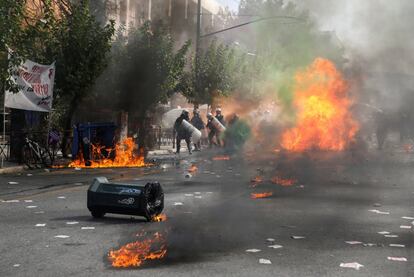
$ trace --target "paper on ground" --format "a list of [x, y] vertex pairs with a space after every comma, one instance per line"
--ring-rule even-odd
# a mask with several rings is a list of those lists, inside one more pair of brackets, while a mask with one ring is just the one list
[[251, 253], [256, 253], [262, 251], [259, 249], [247, 249], [246, 252]]
[[174, 202], [173, 205], [176, 206], [180, 206], [184, 204], [181, 202]]
[[56, 198], [61, 199], [66, 199], [66, 197], [64, 196], [59, 196]]
[[259, 263], [262, 264], [272, 264], [272, 262], [270, 260], [261, 258], [260, 260], [259, 258]]
[[403, 216], [402, 219], [413, 220], [414, 220], [414, 217]]
[[283, 246], [279, 245], [270, 245], [268, 246], [269, 248], [278, 249], [283, 248]]
[[393, 235], [389, 234], [391, 235], [384, 235], [384, 237], [391, 238], [396, 238], [399, 236], [397, 235]]
[[291, 236], [292, 239], [303, 239], [306, 237], [302, 236]]
[[37, 206], [27, 206], [26, 208], [30, 209], [35, 208], [37, 208]]
[[93, 230], [96, 228], [94, 227], [81, 227], [81, 230]]
[[194, 194], [184, 194], [185, 196], [190, 197], [194, 196]]
[[402, 244], [389, 244], [390, 247], [396, 247], [403, 248], [406, 246]]
[[266, 240], [270, 242], [274, 242], [276, 240], [273, 238], [267, 238]]
[[405, 225], [401, 225], [400, 228], [403, 229], [411, 229], [412, 227], [413, 226]]
[[387, 215], [391, 214], [389, 212], [385, 212], [374, 209], [372, 210], [373, 209], [369, 210], [368, 211], [379, 214]]
[[36, 224], [35, 227], [44, 227], [47, 225], [44, 223], [39, 223], [41, 224]]
[[71, 236], [65, 235], [56, 235], [55, 238], [68, 238]]
[[387, 231], [380, 231], [382, 232], [378, 232], [378, 234], [385, 235], [387, 235], [391, 233]]
[[362, 242], [358, 241], [345, 241], [345, 243], [352, 245], [362, 244]]
[[67, 225], [74, 225], [80, 223], [76, 221], [72, 221], [70, 222], [66, 222]]
[[32, 200], [24, 200], [25, 203], [32, 203], [34, 201]]
[[388, 260], [393, 261], [398, 261], [407, 262], [407, 259], [404, 257], [387, 257]]
[[20, 183], [17, 182], [11, 181], [7, 183], [10, 185], [16, 185]]
[[352, 268], [356, 270], [358, 270], [363, 267], [365, 266], [356, 262], [351, 262], [353, 263], [342, 263], [341, 262], [340, 267], [347, 268]]

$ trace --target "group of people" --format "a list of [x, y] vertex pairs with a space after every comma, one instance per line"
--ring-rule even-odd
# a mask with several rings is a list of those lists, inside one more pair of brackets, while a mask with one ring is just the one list
[[[207, 124], [205, 124], [202, 118], [198, 109], [194, 109], [193, 116], [190, 121], [189, 111], [183, 110], [180, 116], [176, 120], [174, 126], [174, 131], [176, 139], [176, 153], [180, 153], [181, 143], [182, 140], [185, 140], [189, 153], [192, 154], [191, 139], [191, 134], [183, 125], [183, 120], [188, 122], [197, 129], [202, 132], [207, 128], [208, 130], [208, 136], [209, 146], [212, 147], [213, 145], [222, 146], [223, 144], [221, 137], [222, 135], [222, 130], [226, 124], [222, 112], [221, 108], [217, 108], [214, 117], [212, 113], [207, 113]], [[194, 142], [194, 151], [201, 151], [201, 141], [199, 140], [196, 142]], [[218, 120], [220, 124], [216, 124]]]

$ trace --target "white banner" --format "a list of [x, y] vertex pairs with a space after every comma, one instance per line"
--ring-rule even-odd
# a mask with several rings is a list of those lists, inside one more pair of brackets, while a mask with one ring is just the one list
[[28, 60], [20, 66], [17, 71], [17, 75], [12, 76], [12, 80], [17, 85], [19, 89], [18, 93], [7, 91], [5, 97], [5, 106], [11, 108], [44, 112], [49, 112], [52, 110], [53, 90], [55, 71], [55, 64], [47, 65], [42, 65]]

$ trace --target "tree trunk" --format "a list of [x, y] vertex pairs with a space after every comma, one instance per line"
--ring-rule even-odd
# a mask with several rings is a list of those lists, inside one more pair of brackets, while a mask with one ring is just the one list
[[68, 110], [65, 117], [64, 122], [64, 130], [61, 144], [62, 154], [64, 158], [68, 158], [68, 141], [71, 129], [72, 129], [72, 119], [74, 114], [76, 110], [77, 104], [76, 97], [74, 97], [71, 102]]

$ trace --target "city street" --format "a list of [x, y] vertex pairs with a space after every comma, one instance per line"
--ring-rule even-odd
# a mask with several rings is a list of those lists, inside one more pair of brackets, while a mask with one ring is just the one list
[[[414, 222], [414, 191], [412, 171], [414, 164], [413, 154], [400, 152], [372, 152], [364, 160], [354, 161], [348, 154], [312, 153], [297, 156], [280, 154], [231, 156], [230, 160], [219, 159], [223, 153], [211, 153], [207, 151], [191, 156], [182, 155], [181, 159], [161, 160], [157, 166], [146, 168], [112, 169], [66, 169], [27, 171], [19, 175], [0, 175], [0, 243], [1, 247], [0, 276], [395, 276], [414, 276], [413, 226]], [[86, 193], [88, 186], [95, 176], [105, 176], [114, 181], [137, 183], [153, 180], [159, 181], [164, 188], [166, 221], [148, 223], [143, 218], [109, 214], [100, 220], [92, 218], [86, 206]], [[121, 269], [112, 267], [107, 255], [109, 251], [137, 240], [137, 233], [163, 233], [167, 242], [167, 255], [161, 260], [145, 261], [141, 267]], [[251, 193], [271, 193], [270, 197], [253, 199]], [[193, 164], [199, 168], [190, 177], [187, 170]], [[396, 261], [392, 258], [404, 258], [408, 261]]]

